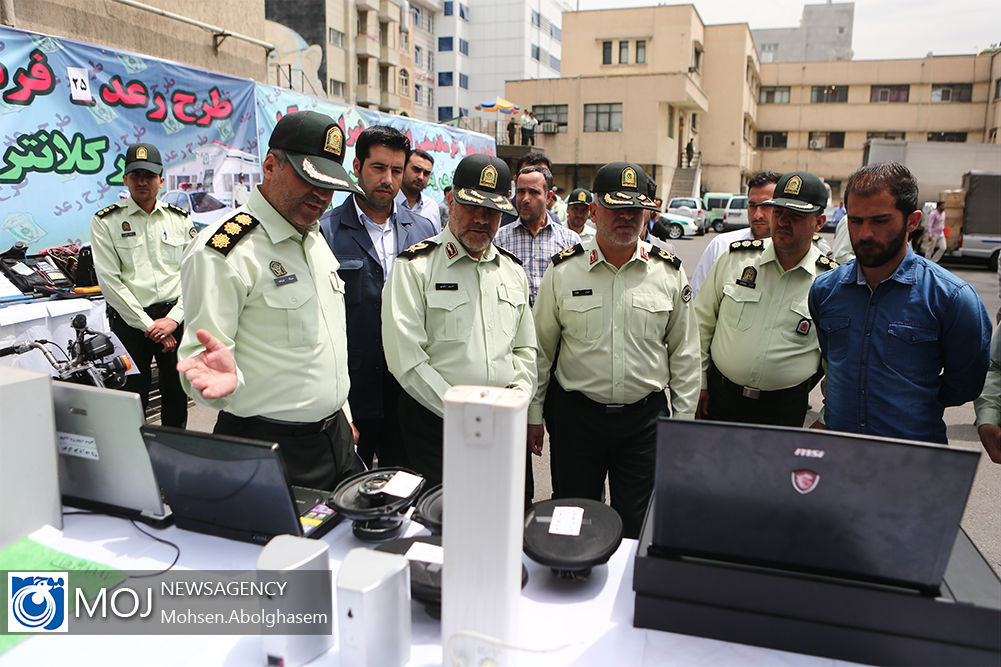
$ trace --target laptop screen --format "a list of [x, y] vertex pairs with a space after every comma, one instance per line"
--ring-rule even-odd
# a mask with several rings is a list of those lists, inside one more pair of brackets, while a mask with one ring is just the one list
[[263, 543], [276, 534], [302, 535], [299, 518], [278, 449], [278, 444], [164, 427], [144, 426], [142, 432], [161, 491], [173, 511], [176, 523], [180, 527], [231, 538]]
[[829, 431], [703, 421], [660, 419], [658, 437], [653, 549], [672, 555], [691, 555], [934, 590], [941, 582], [978, 463], [979, 451]]

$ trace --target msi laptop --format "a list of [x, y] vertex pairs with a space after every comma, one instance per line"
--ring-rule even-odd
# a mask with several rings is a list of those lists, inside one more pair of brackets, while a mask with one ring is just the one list
[[654, 507], [653, 554], [700, 557], [908, 587], [930, 593], [940, 585], [978, 465], [979, 451], [893, 439], [817, 430], [662, 418], [659, 424]]
[[162, 494], [171, 507], [176, 525], [183, 529], [262, 544], [280, 533], [313, 538], [323, 536], [343, 518], [325, 504], [331, 492], [290, 486], [277, 444], [273, 443], [158, 426], [143, 426], [141, 430]]
[[59, 480], [64, 503], [106, 513], [141, 519], [153, 523], [164, 521], [170, 516], [170, 509], [164, 506], [140, 431], [144, 418], [139, 394], [57, 381], [52, 382], [57, 439]]

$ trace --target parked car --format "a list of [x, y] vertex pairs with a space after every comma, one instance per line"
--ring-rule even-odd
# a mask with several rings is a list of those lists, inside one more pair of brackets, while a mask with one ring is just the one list
[[691, 197], [680, 197], [671, 199], [668, 203], [667, 212], [672, 214], [690, 218], [694, 223], [700, 235], [705, 233], [707, 226], [705, 211], [702, 203], [699, 199]]
[[725, 210], [723, 220], [723, 231], [730, 231], [748, 227], [749, 225], [747, 211], [747, 197], [743, 195], [737, 195], [730, 198]]
[[710, 192], [703, 195], [703, 203], [705, 212], [705, 225], [707, 229], [711, 228], [718, 232], [723, 231], [723, 219], [727, 204], [734, 195], [731, 193], [718, 193]]
[[659, 238], [663, 240], [675, 240], [687, 236], [699, 235], [699, 229], [692, 218], [671, 213], [662, 214], [661, 219], [654, 223], [654, 227], [651, 233]]
[[162, 198], [165, 203], [176, 205], [190, 213], [193, 225], [199, 230], [226, 215], [234, 209], [227, 206], [207, 192], [201, 191], [170, 190]]

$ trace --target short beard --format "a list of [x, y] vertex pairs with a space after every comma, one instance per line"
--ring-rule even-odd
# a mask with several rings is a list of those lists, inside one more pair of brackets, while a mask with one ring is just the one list
[[901, 249], [906, 242], [908, 233], [906, 218], [900, 232], [897, 236], [890, 240], [886, 247], [875, 255], [870, 257], [865, 257], [865, 246], [859, 249], [855, 249], [857, 261], [864, 267], [870, 268], [883, 266], [897, 257]]

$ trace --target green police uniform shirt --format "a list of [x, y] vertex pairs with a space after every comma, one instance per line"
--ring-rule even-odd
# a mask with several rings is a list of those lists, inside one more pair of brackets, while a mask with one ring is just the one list
[[472, 258], [447, 226], [442, 232], [425, 242], [415, 244], [396, 259], [383, 292], [382, 309], [382, 330], [387, 366], [408, 394], [439, 417], [444, 415], [443, 395], [453, 385], [498, 386], [516, 388], [531, 396], [535, 388], [536, 339], [531, 310], [528, 305], [528, 285], [525, 271], [516, 261], [492, 244], [487, 247], [479, 260]]
[[350, 421], [347, 399], [349, 386], [343, 281], [336, 272], [340, 266], [314, 223], [304, 237], [272, 207], [256, 187], [246, 204], [225, 220], [208, 226], [198, 235], [182, 261], [181, 276], [189, 317], [177, 356], [182, 359], [203, 351], [195, 331], [205, 329], [233, 351], [239, 383], [235, 392], [221, 399], [207, 400], [181, 375], [185, 391], [198, 403], [244, 417], [259, 416], [286, 421], [312, 422], [324, 419], [343, 407]]
[[186, 211], [157, 200], [152, 213], [148, 214], [130, 197], [98, 211], [91, 219], [90, 233], [95, 270], [105, 300], [131, 328], [146, 331], [154, 321], [143, 309], [153, 304], [178, 300], [167, 316], [180, 324], [184, 318], [184, 309], [181, 297], [180, 264], [183, 253], [194, 235], [194, 228]]
[[544, 275], [533, 311], [539, 343], [538, 366], [539, 387], [529, 409], [528, 424], [542, 424], [542, 408], [553, 358], [560, 343], [555, 375], [563, 389], [580, 392], [593, 401], [603, 404], [630, 404], [669, 385], [673, 412], [678, 418], [693, 418], [700, 390], [698, 329], [691, 305], [691, 289], [679, 260], [669, 253], [640, 240], [630, 260], [617, 269], [605, 260], [596, 240], [592, 237], [556, 256]]
[[722, 375], [739, 385], [770, 391], [794, 387], [817, 373], [820, 363], [820, 347], [808, 306], [809, 289], [817, 275], [835, 266], [813, 243], [799, 263], [787, 271], [783, 270], [775, 254], [771, 239], [736, 242], [715, 262], [695, 300], [701, 339], [703, 387], [711, 360]]

